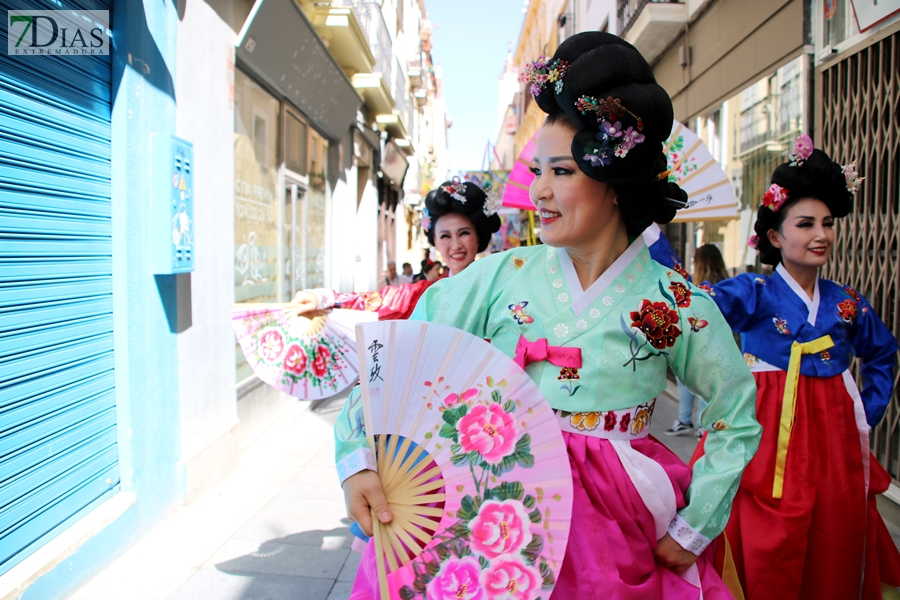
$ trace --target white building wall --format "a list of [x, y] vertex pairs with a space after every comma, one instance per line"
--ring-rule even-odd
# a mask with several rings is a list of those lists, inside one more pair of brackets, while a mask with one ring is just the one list
[[214, 485], [237, 467], [238, 443], [234, 430], [237, 423], [234, 356], [235, 339], [230, 318], [234, 294], [233, 132], [234, 128], [233, 93], [234, 45], [236, 33], [207, 3], [197, 2], [186, 5], [183, 19], [177, 29], [177, 63], [175, 77], [176, 109], [176, 135], [194, 144], [195, 270], [189, 275], [180, 275], [179, 288], [183, 294], [180, 309], [191, 309], [190, 326], [178, 335], [179, 369], [179, 389], [181, 405], [181, 450], [186, 469], [186, 491], [188, 502]]

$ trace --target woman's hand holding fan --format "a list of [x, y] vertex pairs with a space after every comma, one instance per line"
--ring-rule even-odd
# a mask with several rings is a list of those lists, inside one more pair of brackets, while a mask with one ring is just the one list
[[[552, 411], [535, 384], [509, 357], [477, 337], [444, 325], [411, 321], [390, 321], [357, 325], [362, 404], [366, 433], [376, 457], [377, 472], [392, 519], [389, 524], [373, 520], [380, 598], [410, 600], [415, 598], [547, 600], [554, 586], [564, 556], [571, 514], [572, 496], [571, 472], [562, 436]], [[345, 481], [345, 494], [352, 497], [365, 484], [367, 501], [377, 503], [373, 480]]]

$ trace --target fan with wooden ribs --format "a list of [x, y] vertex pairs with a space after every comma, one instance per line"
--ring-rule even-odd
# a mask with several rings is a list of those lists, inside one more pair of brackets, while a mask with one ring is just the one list
[[357, 325], [362, 405], [367, 438], [376, 456], [377, 469], [394, 520], [385, 526], [373, 518], [380, 599], [483, 598], [548, 599], [558, 577], [567, 542], [573, 497], [570, 466], [560, 430], [551, 408], [531, 379], [509, 357], [479, 338], [449, 326], [415, 321], [387, 321]]

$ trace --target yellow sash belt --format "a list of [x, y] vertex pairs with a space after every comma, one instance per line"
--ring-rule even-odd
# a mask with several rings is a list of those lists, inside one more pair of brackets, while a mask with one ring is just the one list
[[815, 340], [806, 343], [792, 342], [789, 364], [786, 377], [777, 444], [775, 471], [772, 494], [774, 499], [782, 499], [784, 482], [786, 460], [791, 433], [794, 422], [797, 394], [797, 387], [799, 380], [801, 359], [801, 355], [816, 354], [833, 347], [833, 340], [828, 334]]

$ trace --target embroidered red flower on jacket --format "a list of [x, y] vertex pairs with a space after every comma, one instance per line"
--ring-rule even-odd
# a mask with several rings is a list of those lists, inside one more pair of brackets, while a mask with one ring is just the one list
[[622, 416], [620, 420], [619, 431], [623, 433], [627, 433], [628, 431], [631, 420], [631, 416], [628, 412]]
[[638, 311], [631, 311], [630, 316], [632, 321], [631, 328], [640, 330], [646, 337], [649, 343], [655, 348], [660, 350], [673, 346], [681, 331], [678, 325], [679, 315], [664, 302], [652, 302], [647, 299], [643, 299]]
[[672, 292], [676, 303], [678, 307], [685, 308], [690, 306], [692, 300], [690, 300], [692, 293], [685, 284], [675, 281], [670, 283], [669, 288]]
[[852, 299], [848, 299], [841, 302], [837, 305], [838, 313], [842, 320], [848, 323], [852, 323], [856, 320], [858, 313], [858, 305], [856, 301]]
[[679, 262], [675, 261], [674, 263], [673, 270], [683, 277], [686, 281], [690, 277], [688, 273], [684, 268]]
[[854, 300], [858, 302], [860, 300], [860, 296], [858, 292], [853, 288], [849, 286], [844, 286], [844, 291]]

